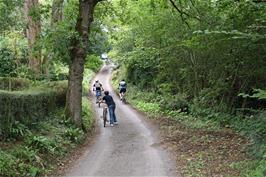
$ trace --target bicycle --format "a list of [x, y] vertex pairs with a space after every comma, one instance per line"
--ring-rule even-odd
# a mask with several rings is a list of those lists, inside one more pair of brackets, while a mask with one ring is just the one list
[[107, 116], [108, 108], [105, 106], [103, 109], [103, 114], [102, 119], [103, 117], [103, 123], [104, 127], [106, 127], [106, 123], [108, 120], [107, 121]]
[[101, 99], [102, 99], [102, 95], [101, 90], [96, 90], [96, 105], [97, 103], [99, 108], [100, 107]]
[[121, 99], [122, 103], [126, 104], [125, 93], [123, 91], [121, 94]]

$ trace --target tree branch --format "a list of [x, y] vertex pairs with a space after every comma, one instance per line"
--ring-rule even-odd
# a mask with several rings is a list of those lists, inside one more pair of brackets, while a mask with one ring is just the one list
[[196, 6], [194, 1], [192, 0], [190, 0], [191, 3], [194, 8], [195, 10], [196, 8], [197, 13], [200, 15], [201, 14], [197, 7]]
[[196, 16], [192, 16], [186, 12], [181, 10], [181, 9], [178, 8], [176, 4], [175, 4], [173, 0], [170, 0], [170, 1], [176, 10], [180, 13], [187, 16], [188, 17], [194, 18], [198, 20], [198, 21], [202, 21], [201, 20], [200, 18]]
[[188, 16], [189, 15], [180, 10], [172, 0], [170, 0], [171, 3], [174, 7], [180, 14], [180, 16], [182, 20], [188, 27], [189, 29], [190, 27], [188, 23], [185, 19], [183, 15], [184, 15], [184, 14]]

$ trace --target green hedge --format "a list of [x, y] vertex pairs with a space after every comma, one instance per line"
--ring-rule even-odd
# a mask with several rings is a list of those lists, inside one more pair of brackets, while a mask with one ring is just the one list
[[0, 91], [0, 136], [5, 137], [8, 135], [11, 129], [14, 122], [18, 121], [28, 125], [39, 121], [45, 118], [48, 114], [56, 109], [56, 107], [64, 105], [66, 96], [67, 84], [66, 82], [51, 82], [53, 83], [44, 84], [40, 86], [30, 89], [32, 90], [18, 91]]
[[6, 90], [13, 91], [22, 90], [28, 88], [29, 88], [30, 84], [30, 81], [28, 79], [20, 78], [4, 77], [0, 77], [0, 90]]
[[47, 82], [42, 84], [37, 87], [38, 90], [41, 90], [46, 92], [50, 90], [50, 91], [55, 92], [55, 102], [57, 106], [64, 106], [66, 102], [67, 83], [67, 81], [65, 80], [63, 81], [57, 81]]

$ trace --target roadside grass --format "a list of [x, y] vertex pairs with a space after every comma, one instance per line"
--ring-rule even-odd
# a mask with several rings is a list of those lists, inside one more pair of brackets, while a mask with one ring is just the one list
[[[68, 139], [65, 135], [66, 131], [72, 128], [72, 127], [65, 124], [62, 114], [63, 110], [59, 109], [55, 114], [51, 115], [41, 122], [34, 124], [30, 127], [23, 126], [19, 126], [18, 131], [23, 132], [23, 129], [27, 129], [27, 133], [25, 133], [21, 136], [19, 141], [13, 138], [15, 135], [7, 141], [1, 144], [0, 159], [0, 176], [36, 176], [45, 174], [50, 172], [56, 164], [57, 159], [62, 158], [67, 152], [67, 150], [72, 148], [76, 145]], [[52, 162], [53, 160], [54, 164]]]
[[[230, 120], [230, 117], [223, 119], [225, 117], [217, 118], [221, 115], [208, 114], [210, 115], [200, 117], [192, 114], [183, 113], [178, 110], [163, 110], [160, 106], [159, 98], [158, 98], [151, 92], [144, 92], [139, 90], [131, 84], [127, 89], [127, 93], [126, 98], [129, 103], [137, 109], [145, 113], [149, 118], [154, 119], [160, 124], [160, 128], [163, 135], [161, 142], [163, 147], [173, 149], [176, 153], [177, 168], [180, 170], [182, 175], [186, 177], [201, 177], [226, 176], [230, 177], [235, 176], [243, 176], [250, 177], [254, 176], [259, 177], [264, 177], [266, 173], [265, 159], [256, 158], [250, 154], [250, 150], [255, 147], [250, 136], [244, 136], [243, 128], [241, 132], [241, 127], [246, 128], [245, 133], [251, 128], [247, 126], [239, 126], [237, 121], [233, 122], [234, 119]], [[113, 77], [113, 85], [117, 85], [120, 78], [119, 79], [116, 73]], [[215, 119], [211, 118], [215, 115]], [[220, 122], [225, 120], [228, 122]], [[263, 149], [260, 145], [259, 149]]]
[[[64, 109], [59, 109], [56, 113], [49, 115], [45, 120], [27, 127], [25, 125], [17, 123], [18, 125], [13, 132], [15, 133], [5, 142], [1, 142], [0, 147], [1, 147], [0, 154], [0, 176], [44, 176], [55, 170], [62, 160], [78, 146], [83, 143], [87, 135], [79, 128], [72, 124], [70, 120], [64, 118]], [[91, 108], [87, 99], [83, 98], [83, 103], [84, 107], [83, 112], [83, 120], [87, 131], [93, 130], [94, 120]], [[20, 137], [16, 135], [20, 133]], [[15, 137], [19, 137], [19, 139], [15, 139]]]
[[90, 88], [90, 82], [93, 77], [95, 74], [92, 70], [86, 69], [84, 71], [84, 76], [82, 86], [83, 84], [83, 96], [87, 96], [89, 92]]
[[201, 153], [198, 154], [197, 153], [195, 159], [189, 159], [187, 165], [187, 169], [184, 170], [184, 172], [185, 176], [202, 177], [205, 175], [201, 173], [204, 168], [205, 164], [204, 160], [203, 159], [203, 154]]
[[85, 131], [89, 131], [93, 129], [94, 128], [95, 120], [94, 112], [92, 111], [92, 107], [91, 102], [87, 99], [89, 98], [84, 97], [82, 98], [83, 114], [82, 112], [83, 118], [83, 123], [84, 129]]
[[152, 93], [137, 91], [138, 89], [135, 87], [131, 86], [127, 88], [127, 93], [126, 97], [129, 102], [135, 107], [139, 110], [145, 112], [149, 118], [156, 119], [157, 119], [163, 116], [181, 122], [187, 126], [187, 127], [195, 129], [199, 129], [204, 128], [208, 130], [217, 130], [221, 128], [219, 122], [212, 120], [206, 120], [200, 119], [198, 118], [179, 111], [167, 110], [162, 111], [158, 102], [156, 102], [156, 99]]

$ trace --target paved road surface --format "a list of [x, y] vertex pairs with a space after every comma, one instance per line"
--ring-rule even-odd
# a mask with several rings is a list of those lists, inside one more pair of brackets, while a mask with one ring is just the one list
[[96, 136], [94, 144], [90, 147], [88, 149], [69, 171], [66, 176], [177, 176], [176, 173], [174, 160], [170, 158], [170, 154], [158, 146], [158, 140], [156, 137], [156, 129], [154, 126], [150, 126], [149, 123], [145, 122], [143, 116], [137, 112], [128, 105], [122, 104], [112, 89], [110, 83], [111, 71], [110, 67], [105, 66], [95, 78], [100, 80], [105, 90], [109, 90], [111, 95], [113, 96], [116, 103], [116, 113], [119, 124], [112, 127], [108, 125], [105, 129], [100, 118], [99, 118], [103, 108], [99, 108], [95, 105], [97, 116], [98, 126], [100, 126], [100, 133]]

